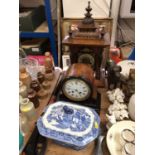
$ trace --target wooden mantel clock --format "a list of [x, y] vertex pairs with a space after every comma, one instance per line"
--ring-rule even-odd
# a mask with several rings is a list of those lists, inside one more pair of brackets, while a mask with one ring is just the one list
[[[86, 11], [84, 19], [78, 25], [76, 29], [72, 29], [71, 25], [69, 28], [68, 37], [64, 37], [66, 38], [62, 41], [63, 46], [64, 45], [70, 46], [69, 47], [71, 63], [71, 64], [76, 63], [83, 63], [90, 64], [91, 66], [95, 72], [97, 80], [98, 79], [100, 79], [100, 68], [102, 60], [102, 53], [103, 52], [105, 47], [109, 47], [109, 45], [110, 43], [104, 39], [104, 33], [105, 35], [104, 28], [96, 24], [91, 16], [93, 15], [90, 13], [92, 9], [90, 6], [90, 2], [88, 2], [88, 6], [86, 9]], [[103, 60], [103, 61], [107, 61], [105, 60]]]

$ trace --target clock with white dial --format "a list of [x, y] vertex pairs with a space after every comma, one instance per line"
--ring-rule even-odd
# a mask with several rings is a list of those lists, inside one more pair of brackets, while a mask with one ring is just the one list
[[81, 78], [77, 77], [69, 77], [71, 78], [67, 78], [63, 83], [62, 90], [64, 95], [68, 98], [73, 101], [82, 101], [86, 100], [90, 97], [92, 93], [92, 89], [91, 86], [88, 81], [85, 80]]

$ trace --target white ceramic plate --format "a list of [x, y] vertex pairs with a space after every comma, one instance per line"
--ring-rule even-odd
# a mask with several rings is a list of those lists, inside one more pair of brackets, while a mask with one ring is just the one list
[[134, 133], [135, 131], [135, 122], [131, 121], [122, 121], [118, 122], [111, 127], [108, 131], [106, 139], [107, 145], [107, 146], [111, 155], [122, 155], [122, 147], [120, 143], [120, 139], [122, 130], [125, 129], [129, 129], [133, 131]]
[[121, 72], [124, 76], [128, 78], [130, 69], [135, 69], [135, 61], [133, 60], [122, 60], [124, 61], [120, 61], [117, 65], [118, 65], [122, 67], [122, 71]]

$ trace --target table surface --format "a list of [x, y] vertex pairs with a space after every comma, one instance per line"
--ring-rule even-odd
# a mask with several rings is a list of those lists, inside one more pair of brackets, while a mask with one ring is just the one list
[[51, 80], [51, 85], [49, 89], [49, 93], [50, 92], [46, 98], [38, 101], [40, 101], [40, 104], [38, 108], [36, 108], [36, 112], [37, 116], [34, 120], [29, 122], [29, 127], [30, 131], [24, 136], [24, 144], [23, 148], [25, 147], [29, 139], [30, 138], [33, 131], [35, 127], [35, 124], [37, 120], [44, 110], [44, 109], [49, 102], [51, 98], [51, 94], [52, 95], [55, 88], [58, 83], [59, 79], [60, 81], [61, 70], [60, 72], [59, 68], [56, 68], [54, 72], [54, 76], [52, 82]]
[[[101, 109], [100, 113], [101, 123], [101, 127], [103, 131], [103, 133], [105, 137], [102, 144], [103, 154], [106, 155], [110, 155], [110, 154], [107, 147], [106, 142], [106, 137], [107, 131], [105, 127], [106, 122], [107, 120], [106, 121], [106, 117], [105, 115], [109, 106], [109, 104], [110, 104], [106, 94], [106, 89], [104, 88], [98, 88], [98, 91], [101, 95]], [[37, 114], [37, 118], [33, 121], [30, 122], [30, 131], [25, 137], [24, 143], [24, 147], [25, 147], [34, 129], [35, 125], [35, 123], [38, 118], [42, 113], [45, 107], [49, 102], [51, 97], [51, 95], [53, 92], [55, 87], [56, 87], [58, 79], [60, 80], [62, 78], [59, 78], [61, 74], [59, 70], [55, 70], [54, 76], [55, 76], [51, 83], [51, 85], [50, 92], [51, 92], [48, 97], [40, 102], [40, 106], [36, 109]], [[51, 140], [48, 140], [48, 142], [45, 155], [50, 155], [48, 154], [53, 155], [57, 155], [55, 151], [54, 153], [55, 154], [53, 154], [52, 149], [48, 148], [50, 147]], [[71, 152], [73, 152], [72, 149]], [[68, 149], [67, 151], [69, 151]]]

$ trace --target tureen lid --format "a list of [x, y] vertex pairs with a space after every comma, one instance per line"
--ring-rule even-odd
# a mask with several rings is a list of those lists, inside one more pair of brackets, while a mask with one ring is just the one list
[[70, 145], [79, 147], [83, 147], [92, 141], [97, 137], [99, 133], [99, 129], [100, 119], [98, 115], [93, 109], [86, 107], [74, 104], [67, 102], [60, 101], [55, 103], [48, 106], [43, 116], [38, 119], [37, 124], [38, 129], [41, 135], [52, 139], [57, 141], [66, 143]]

